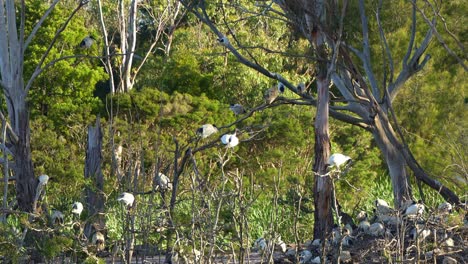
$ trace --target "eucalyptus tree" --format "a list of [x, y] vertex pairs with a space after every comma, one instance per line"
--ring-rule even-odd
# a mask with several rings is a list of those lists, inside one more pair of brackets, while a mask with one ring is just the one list
[[[404, 88], [406, 81], [422, 70], [430, 59], [430, 55], [426, 52], [433, 37], [434, 30], [430, 27], [423, 36], [419, 36], [417, 9], [418, 5], [416, 1], [398, 2], [386, 2], [380, 1], [374, 6], [362, 0], [355, 5], [347, 1], [297, 0], [256, 1], [255, 6], [245, 4], [241, 1], [220, 2], [216, 5], [221, 11], [236, 9], [245, 15], [244, 19], [266, 16], [282, 21], [296, 34], [305, 39], [309, 45], [309, 49], [299, 56], [307, 57], [316, 69], [314, 74], [317, 90], [317, 97], [312, 93], [299, 91], [296, 85], [279, 74], [274, 73], [256, 60], [246, 48], [249, 44], [240, 42], [236, 35], [235, 24], [239, 21], [224, 19], [221, 24], [210, 16], [206, 7], [213, 4], [205, 1], [195, 1], [181, 0], [185, 7], [210, 28], [218, 40], [223, 40], [221, 44], [241, 63], [272, 79], [278, 80], [300, 98], [296, 100], [286, 102], [304, 105], [313, 105], [317, 107], [317, 115], [315, 121], [315, 163], [314, 167], [315, 181], [315, 224], [314, 233], [316, 237], [323, 237], [331, 228], [331, 180], [327, 176], [326, 161], [330, 153], [330, 147], [328, 131], [328, 115], [336, 119], [359, 127], [372, 134], [375, 142], [381, 151], [391, 179], [395, 206], [400, 207], [406, 201], [412, 198], [408, 167], [418, 179], [439, 192], [448, 201], [458, 204], [460, 200], [456, 194], [439, 182], [430, 178], [413, 156], [399, 128], [392, 104]], [[394, 8], [403, 8], [410, 11], [410, 25], [405, 54], [399, 58], [389, 44], [382, 19], [382, 12]], [[379, 44], [381, 55], [377, 61], [371, 46], [376, 39]], [[360, 23], [360, 29], [346, 25], [350, 21]], [[360, 35], [359, 40], [354, 42], [345, 37]], [[265, 50], [277, 54], [285, 54], [280, 51]], [[372, 8], [376, 17], [368, 16]], [[333, 91], [333, 96], [329, 105], [329, 97]], [[400, 67], [396, 66], [397, 60], [401, 63]]]
[[[127, 92], [132, 89], [136, 81], [138, 74], [146, 62], [156, 50], [162, 50], [166, 56], [170, 51], [174, 32], [179, 25], [185, 13], [181, 9], [181, 4], [177, 1], [173, 0], [167, 1], [151, 0], [143, 1], [134, 0], [128, 1], [123, 0], [107, 2], [102, 3], [102, 0], [98, 0], [97, 5], [94, 10], [98, 17], [104, 43], [104, 55], [103, 64], [109, 76], [110, 93], [121, 92]], [[143, 55], [137, 55], [139, 51]]]
[[48, 55], [61, 34], [75, 15], [88, 1], [79, 1], [71, 11], [65, 21], [57, 30], [53, 38], [43, 53], [30, 76], [25, 76], [25, 54], [32, 43], [38, 32], [60, 0], [51, 1], [49, 7], [38, 21], [30, 32], [26, 33], [25, 26], [27, 19], [25, 13], [26, 5], [25, 1], [1, 0], [0, 5], [0, 83], [6, 103], [10, 125], [8, 143], [3, 145], [2, 151], [11, 154], [14, 159], [12, 167], [16, 182], [16, 191], [18, 207], [22, 210], [29, 212], [34, 212], [33, 203], [37, 182], [34, 176], [34, 171], [31, 154], [30, 137], [30, 126], [28, 100], [28, 95], [34, 82], [41, 73], [54, 65], [63, 58], [47, 61]]

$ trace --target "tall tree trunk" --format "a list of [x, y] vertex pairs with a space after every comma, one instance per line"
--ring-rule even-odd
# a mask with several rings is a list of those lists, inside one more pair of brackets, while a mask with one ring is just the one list
[[318, 97], [317, 110], [315, 122], [315, 159], [313, 169], [315, 173], [314, 198], [315, 211], [314, 212], [314, 239], [320, 238], [323, 242], [326, 235], [332, 228], [333, 222], [331, 202], [332, 188], [332, 179], [326, 175], [327, 171], [327, 167], [326, 164], [330, 154], [329, 121], [329, 111], [328, 106], [329, 100], [328, 79], [317, 79]]
[[[394, 204], [396, 208], [400, 207], [404, 201], [409, 200], [412, 198], [411, 188], [409, 183], [409, 179], [406, 168], [406, 162], [404, 157], [401, 153], [400, 149], [392, 143], [385, 132], [382, 122], [386, 122], [377, 115], [375, 118], [375, 124], [373, 128], [372, 133], [377, 145], [381, 151], [383, 155], [388, 168], [390, 177], [391, 179], [394, 197]], [[390, 124], [386, 125], [391, 128]]]
[[13, 145], [14, 163], [14, 169], [16, 180], [16, 191], [18, 206], [21, 211], [34, 212], [33, 204], [35, 195], [37, 182], [34, 176], [34, 170], [31, 156], [30, 137], [30, 130], [29, 115], [26, 103], [23, 96], [12, 99], [10, 108], [14, 110], [9, 113], [14, 113], [15, 117], [10, 119], [12, 120], [12, 126], [18, 137], [18, 141]]
[[104, 202], [103, 189], [104, 181], [101, 166], [102, 132], [100, 125], [100, 118], [98, 117], [94, 126], [90, 125], [88, 128], [88, 137], [85, 166], [85, 179], [91, 179], [94, 184], [94, 188], [86, 188], [86, 200], [87, 206], [90, 216], [94, 218], [93, 220], [89, 222], [85, 228], [85, 233], [87, 237], [90, 237], [93, 232], [93, 227], [99, 231], [104, 229], [105, 225], [104, 210]]

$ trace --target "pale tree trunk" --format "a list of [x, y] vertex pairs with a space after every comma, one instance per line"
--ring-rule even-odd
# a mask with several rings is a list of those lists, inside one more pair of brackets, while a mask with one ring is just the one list
[[85, 233], [87, 237], [90, 237], [95, 228], [98, 231], [104, 230], [105, 225], [104, 208], [104, 194], [103, 190], [104, 180], [101, 168], [102, 158], [101, 154], [102, 148], [102, 131], [100, 125], [100, 118], [98, 117], [94, 126], [90, 125], [88, 128], [88, 138], [84, 173], [85, 179], [90, 179], [93, 184], [93, 188], [86, 188], [86, 202], [89, 213], [93, 221], [89, 221], [85, 228]]
[[373, 137], [383, 156], [388, 168], [389, 173], [391, 180], [393, 190], [395, 207], [398, 208], [401, 206], [404, 201], [411, 200], [412, 196], [411, 188], [408, 181], [409, 178], [407, 174], [405, 158], [402, 154], [400, 149], [391, 142], [384, 130], [382, 123], [383, 122], [377, 115], [375, 119], [375, 124], [372, 130]]

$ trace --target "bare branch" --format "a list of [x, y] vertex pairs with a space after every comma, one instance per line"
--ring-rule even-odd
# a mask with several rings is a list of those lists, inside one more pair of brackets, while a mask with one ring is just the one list
[[416, 33], [416, 9], [415, 0], [411, 0], [413, 4], [412, 15], [412, 20], [411, 31], [410, 42], [409, 40], [407, 51], [402, 61], [403, 67], [404, 68], [408, 61], [408, 59], [409, 59], [413, 49], [414, 41]]
[[[389, 78], [389, 83], [393, 82], [394, 65], [392, 55], [382, 26], [380, 18], [380, 12], [382, 4], [382, 0], [379, 1], [379, 6], [377, 10], [376, 16], [381, 40], [382, 40], [383, 46], [384, 51], [388, 59], [390, 77]], [[384, 77], [383, 84], [385, 90], [387, 86], [386, 73], [386, 69], [385, 56], [383, 56], [384, 61], [383, 66]]]
[[394, 83], [389, 84], [388, 92], [389, 91], [390, 100], [393, 101], [399, 91], [399, 90], [408, 79], [423, 68], [430, 58], [430, 55], [426, 55], [421, 63], [420, 60], [421, 57], [428, 47], [432, 38], [433, 29], [429, 29], [420, 47], [414, 51], [413, 56], [409, 60], [409, 64], [408, 62], [404, 64], [402, 69]]
[[103, 61], [104, 66], [106, 70], [106, 71], [109, 75], [110, 88], [111, 94], [114, 94], [115, 90], [115, 86], [113, 73], [112, 64], [110, 60], [110, 48], [108, 39], [108, 35], [105, 23], [103, 16], [101, 0], [96, 1], [98, 4], [99, 16], [101, 28], [105, 45], [104, 53], [105, 51], [106, 60], [105, 62]]
[[71, 20], [78, 11], [83, 5], [83, 1], [80, 1], [80, 4], [74, 9], [65, 22], [57, 31], [48, 48], [44, 53], [41, 58], [34, 72], [28, 82], [24, 90], [25, 90], [26, 95], [27, 94], [32, 85], [33, 81], [36, 79], [39, 74], [38, 72], [42, 72], [41, 68], [45, 60], [49, 54], [53, 46], [62, 32], [63, 32]]
[[367, 16], [366, 17], [365, 11], [364, 0], [359, 0], [359, 9], [360, 13], [362, 30], [363, 40], [363, 65], [371, 87], [374, 98], [380, 98], [380, 93], [379, 88], [372, 69], [370, 58], [370, 51], [369, 36]]
[[430, 21], [428, 17], [426, 15], [423, 10], [418, 7], [417, 7], [416, 3], [412, 3], [417, 9], [422, 16], [425, 21], [431, 28], [433, 32], [437, 38], [439, 42], [445, 49], [449, 54], [453, 56], [464, 69], [466, 71], [468, 71], [468, 66], [464, 63], [464, 59], [460, 58], [446, 43], [442, 37], [437, 30], [435, 25], [435, 21]]
[[36, 36], [37, 32], [40, 28], [44, 22], [53, 10], [60, 0], [54, 0], [48, 9], [43, 15], [40, 19], [36, 24], [29, 35], [24, 44], [23, 50], [26, 50], [33, 38]]

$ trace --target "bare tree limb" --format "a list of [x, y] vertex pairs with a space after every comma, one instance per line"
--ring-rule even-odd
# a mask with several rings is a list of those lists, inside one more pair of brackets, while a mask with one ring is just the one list
[[465, 63], [464, 61], [465, 59], [460, 58], [447, 44], [437, 30], [436, 26], [434, 21], [430, 21], [428, 17], [426, 15], [423, 10], [418, 7], [417, 6], [414, 0], [413, 0], [413, 4], [417, 9], [422, 16], [425, 21], [431, 28], [438, 40], [440, 44], [444, 47], [446, 51], [456, 59], [459, 64], [463, 67], [465, 71], [468, 71], [468, 67]]
[[365, 11], [364, 0], [359, 0], [359, 9], [360, 13], [362, 30], [363, 40], [363, 65], [371, 87], [374, 98], [380, 98], [380, 93], [377, 81], [376, 80], [372, 68], [370, 59], [371, 55], [370, 53], [369, 34], [367, 17]]
[[[24, 44], [23, 50], [26, 50], [28, 47], [33, 38], [36, 36], [37, 32], [41, 27], [44, 22], [53, 10], [60, 0], [54, 0], [54, 2], [52, 2], [50, 6], [43, 15], [40, 19], [36, 24], [29, 35]], [[23, 11], [24, 13], [24, 8]]]
[[37, 72], [41, 71], [41, 68], [45, 60], [49, 54], [53, 46], [62, 32], [63, 32], [69, 23], [76, 13], [80, 10], [83, 5], [83, 1], [80, 1], [80, 3], [72, 12], [64, 23], [57, 31], [49, 46], [42, 56], [35, 70], [24, 89], [26, 94], [27, 94], [32, 85], [33, 81], [36, 79], [39, 74]]

